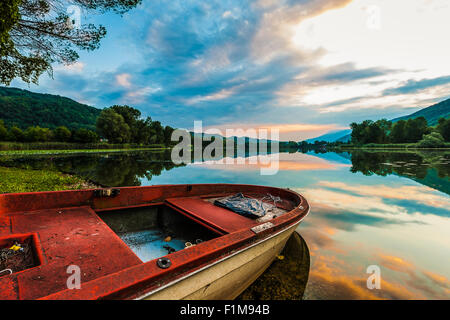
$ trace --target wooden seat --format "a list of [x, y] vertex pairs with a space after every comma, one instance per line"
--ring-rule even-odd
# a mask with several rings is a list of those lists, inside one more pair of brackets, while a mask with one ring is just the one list
[[230, 233], [257, 225], [258, 223], [254, 220], [242, 216], [227, 209], [216, 206], [212, 203], [199, 197], [182, 197], [180, 198], [174, 198], [166, 199], [167, 204], [174, 209], [188, 216], [207, 227], [222, 234]]

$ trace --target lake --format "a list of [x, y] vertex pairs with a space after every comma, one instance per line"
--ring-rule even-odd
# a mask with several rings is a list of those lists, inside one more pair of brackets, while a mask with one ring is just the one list
[[[311, 151], [305, 152], [280, 153], [279, 172], [274, 175], [261, 175], [259, 165], [249, 164], [220, 165], [200, 162], [186, 165], [176, 165], [170, 162], [170, 152], [142, 152], [87, 154], [52, 156], [1, 157], [0, 165], [39, 168], [52, 167], [63, 172], [74, 173], [103, 186], [119, 186], [200, 183], [235, 183], [267, 185], [292, 189], [304, 195], [311, 204], [311, 212], [297, 229], [308, 246], [311, 260], [308, 281], [303, 299], [450, 299], [450, 152], [374, 151], [368, 152], [358, 151], [337, 153], [333, 152], [316, 153]], [[377, 265], [381, 273], [381, 288], [368, 290], [366, 282], [371, 274], [367, 273], [367, 267]]]

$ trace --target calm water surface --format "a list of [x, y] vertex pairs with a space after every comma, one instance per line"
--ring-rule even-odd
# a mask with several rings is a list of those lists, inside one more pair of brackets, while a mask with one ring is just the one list
[[[369, 299], [376, 298], [399, 299], [450, 299], [450, 153], [438, 152], [404, 153], [406, 152], [383, 152], [325, 153], [280, 153], [280, 168], [278, 174], [271, 176], [262, 176], [258, 165], [217, 165], [198, 163], [178, 167], [170, 162], [168, 154], [163, 153], [103, 154], [3, 160], [3, 165], [52, 166], [62, 171], [76, 173], [106, 186], [143, 185], [197, 183], [238, 183], [267, 185], [292, 189], [304, 195], [312, 206], [310, 214], [299, 227], [298, 231], [305, 240], [310, 250], [311, 260], [308, 284], [304, 295], [304, 299]], [[367, 290], [366, 281], [369, 275], [366, 271], [369, 265], [378, 265], [381, 270], [381, 289]]]

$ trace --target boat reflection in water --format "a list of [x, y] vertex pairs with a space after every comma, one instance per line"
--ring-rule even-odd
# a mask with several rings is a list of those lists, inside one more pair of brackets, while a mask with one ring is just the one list
[[285, 247], [281, 254], [261, 276], [237, 298], [241, 300], [302, 300], [307, 283], [310, 267], [310, 258], [308, 246], [299, 233], [294, 232], [287, 242]]

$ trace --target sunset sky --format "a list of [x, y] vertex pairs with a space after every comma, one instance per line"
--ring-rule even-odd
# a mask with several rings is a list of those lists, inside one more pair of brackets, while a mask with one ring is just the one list
[[450, 45], [447, 38], [450, 28], [450, 0], [269, 0], [249, 1], [223, 0], [193, 1], [189, 0], [149, 1], [143, 0], [142, 4], [122, 17], [112, 14], [82, 16], [82, 23], [104, 24], [109, 32], [100, 49], [93, 52], [81, 52], [81, 59], [72, 66], [55, 66], [54, 78], [42, 77], [38, 86], [15, 81], [11, 85], [34, 91], [63, 95], [84, 103], [101, 108], [116, 104], [127, 104], [141, 110], [143, 114], [168, 125], [191, 129], [195, 120], [202, 120], [205, 127], [233, 128], [238, 127], [279, 127], [282, 139], [300, 140], [317, 136], [326, 132], [346, 128], [350, 122], [368, 119], [390, 118], [407, 114], [450, 97]]

